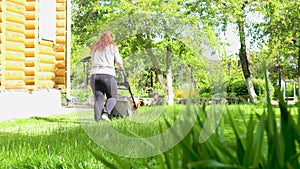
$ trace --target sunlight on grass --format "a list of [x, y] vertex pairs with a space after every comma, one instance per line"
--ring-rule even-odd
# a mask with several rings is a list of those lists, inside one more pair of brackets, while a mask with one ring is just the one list
[[[111, 162], [116, 161], [115, 156], [99, 148], [87, 135], [80, 125], [82, 125], [77, 113], [72, 113], [68, 114], [47, 117], [35, 117], [24, 119], [18, 119], [0, 122], [0, 154], [0, 163], [2, 168], [99, 168], [104, 167], [102, 162], [95, 159], [91, 153], [87, 148], [88, 147], [105, 156]], [[168, 128], [167, 124], [162, 128], [162, 116], [159, 112], [151, 111], [151, 107], [144, 107], [131, 118], [113, 118], [109, 125], [120, 132], [132, 137], [146, 137], [157, 134]], [[228, 105], [225, 114], [230, 113], [238, 127], [239, 131], [247, 131], [246, 126], [251, 114], [262, 115], [264, 108], [251, 105]], [[223, 116], [217, 129], [214, 133], [213, 140], [216, 136], [227, 145], [229, 149], [233, 151], [236, 147], [234, 133], [228, 120]], [[160, 162], [160, 156], [141, 159], [119, 157], [117, 158], [125, 160], [126, 165], [137, 167], [141, 167], [146, 165], [155, 166]], [[182, 107], [182, 105], [176, 105], [172, 107], [166, 107], [164, 112], [167, 112], [166, 116], [171, 125]], [[93, 121], [93, 111], [85, 111], [84, 114], [89, 118], [89, 122], [101, 127], [101, 125], [108, 122], [102, 121], [98, 124]], [[279, 108], [274, 107], [276, 118], [280, 117]], [[175, 156], [176, 148], [170, 151], [173, 158], [179, 158], [179, 156]], [[291, 111], [293, 115], [297, 115], [297, 107], [292, 107]], [[241, 133], [241, 137], [246, 137], [246, 133]], [[211, 108], [207, 105], [206, 109]], [[139, 122], [144, 121], [144, 123]]]

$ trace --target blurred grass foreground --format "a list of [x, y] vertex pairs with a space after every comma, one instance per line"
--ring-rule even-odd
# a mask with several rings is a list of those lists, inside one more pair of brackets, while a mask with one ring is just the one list
[[[101, 149], [83, 130], [77, 113], [73, 113], [48, 117], [35, 117], [24, 119], [18, 119], [0, 122], [0, 164], [1, 168], [122, 168], [245, 168], [300, 169], [300, 149], [299, 145], [300, 141], [300, 105], [288, 106], [284, 100], [280, 99], [278, 107], [271, 104], [270, 99], [268, 99], [267, 104], [258, 106], [250, 104], [232, 105], [227, 105], [223, 113], [218, 125], [212, 135], [205, 142], [199, 143], [199, 136], [206, 120], [211, 106], [206, 104], [200, 105], [190, 105], [194, 109], [198, 109], [198, 115], [195, 124], [184, 139], [177, 145], [170, 150], [157, 156], [144, 158], [131, 158], [118, 156]], [[170, 107], [166, 106], [162, 107], [158, 106], [155, 108], [170, 112], [172, 116], [159, 116], [157, 111], [152, 111], [154, 107], [142, 107], [138, 114], [134, 114], [140, 119], [145, 120], [155, 117], [160, 117], [148, 124], [142, 124], [134, 123], [128, 118], [115, 118], [108, 124], [120, 132], [129, 136], [136, 137], [147, 137], [162, 132], [172, 126], [177, 116], [184, 107], [189, 105], [175, 105]], [[83, 113], [92, 114], [92, 110], [87, 110]], [[97, 124], [100, 127], [106, 123], [104, 121]]]

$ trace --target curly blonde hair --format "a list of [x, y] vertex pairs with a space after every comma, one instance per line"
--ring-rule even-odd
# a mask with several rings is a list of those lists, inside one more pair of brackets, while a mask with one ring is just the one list
[[104, 51], [106, 48], [108, 46], [112, 44], [112, 45], [116, 46], [113, 39], [113, 35], [110, 31], [106, 30], [92, 47], [91, 53], [92, 52], [93, 52], [97, 50]]

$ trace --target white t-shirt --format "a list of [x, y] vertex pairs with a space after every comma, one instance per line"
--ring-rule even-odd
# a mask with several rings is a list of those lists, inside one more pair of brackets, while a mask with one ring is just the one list
[[121, 58], [117, 47], [111, 44], [112, 45], [107, 46], [107, 48], [103, 51], [96, 50], [95, 52], [92, 52], [91, 57], [92, 66], [91, 69], [91, 75], [94, 74], [108, 74], [114, 76], [116, 76], [114, 64], [117, 63], [123, 64], [122, 58]]

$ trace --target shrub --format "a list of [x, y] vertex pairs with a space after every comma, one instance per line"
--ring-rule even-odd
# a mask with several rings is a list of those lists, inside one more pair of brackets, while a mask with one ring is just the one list
[[[247, 86], [245, 80], [238, 80], [230, 84], [228, 84], [227, 88], [227, 92], [229, 96], [243, 96], [248, 95], [248, 91]], [[266, 96], [265, 89], [265, 83], [263, 79], [253, 79], [253, 81], [254, 89], [257, 95], [262, 97], [265, 96]], [[273, 86], [271, 84], [269, 88], [270, 94], [273, 94], [275, 90]]]
[[[262, 96], [266, 96], [265, 89], [265, 81], [262, 79], [254, 79], [253, 82], [254, 88], [257, 95]], [[275, 91], [275, 89], [273, 85], [272, 86], [269, 80], [269, 90], [268, 88], [270, 95], [271, 93], [271, 98], [274, 93]]]
[[210, 98], [211, 96], [211, 94], [209, 93], [201, 93], [200, 96], [202, 98]]
[[89, 96], [93, 96], [92, 91], [91, 89], [74, 89], [71, 91], [71, 95], [74, 97], [79, 98], [80, 102], [83, 102], [87, 101], [87, 100]]
[[248, 92], [246, 82], [243, 80], [240, 80], [236, 81], [230, 84], [228, 84], [227, 88], [227, 92], [230, 93], [234, 93], [235, 97], [236, 96], [248, 95]]
[[[288, 83], [288, 85], [286, 85], [286, 97], [293, 97], [294, 95], [294, 85], [292, 83]], [[297, 90], [296, 91], [297, 93]]]
[[199, 96], [199, 94], [197, 90], [182, 89], [178, 89], [174, 91], [174, 97], [177, 98], [198, 98]]

